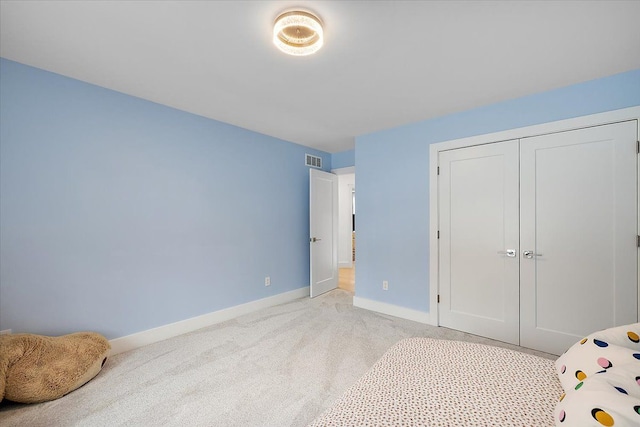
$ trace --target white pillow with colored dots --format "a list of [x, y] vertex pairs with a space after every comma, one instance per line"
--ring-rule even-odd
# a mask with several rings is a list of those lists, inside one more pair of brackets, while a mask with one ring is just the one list
[[575, 344], [556, 361], [556, 368], [565, 393], [561, 397], [554, 414], [556, 426], [640, 426], [640, 322], [634, 324], [616, 327], [594, 333]]
[[574, 426], [578, 427], [601, 426], [611, 427], [640, 426], [640, 361], [629, 364], [616, 366], [592, 375], [562, 395], [554, 413], [555, 424], [559, 427]]
[[582, 381], [597, 372], [622, 364], [630, 363], [635, 361], [640, 363], [640, 322], [628, 325], [612, 328], [591, 334], [574, 345], [558, 358], [555, 365], [558, 376], [562, 386], [565, 391], [575, 388]]

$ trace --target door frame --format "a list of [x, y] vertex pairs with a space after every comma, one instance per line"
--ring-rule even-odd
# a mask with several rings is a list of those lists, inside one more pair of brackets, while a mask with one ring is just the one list
[[[439, 327], [438, 295], [439, 291], [439, 257], [438, 226], [439, 222], [438, 167], [439, 152], [460, 148], [524, 138], [620, 122], [630, 120], [636, 120], [640, 123], [640, 106], [636, 106], [612, 111], [513, 129], [436, 143], [430, 145], [429, 158], [429, 231], [430, 240], [429, 247], [429, 300], [430, 310], [428, 323]], [[640, 251], [638, 251], [639, 266], [638, 277], [638, 319], [640, 319]], [[637, 173], [639, 195], [640, 195], [640, 173]], [[640, 196], [639, 201], [638, 212], [638, 224], [640, 224]]]

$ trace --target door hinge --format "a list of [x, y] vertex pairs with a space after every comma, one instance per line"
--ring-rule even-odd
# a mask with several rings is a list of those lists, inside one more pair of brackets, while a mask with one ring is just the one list
[[437, 298], [437, 303], [440, 303], [440, 296], [438, 293]]
[[440, 233], [438, 229], [437, 234], [437, 239], [441, 238], [440, 237]]
[[640, 235], [638, 235], [637, 238], [637, 247], [640, 247]]
[[637, 153], [640, 153], [640, 141], [637, 141]]
[[440, 173], [440, 168], [438, 165], [437, 170], [437, 175], [441, 174]]

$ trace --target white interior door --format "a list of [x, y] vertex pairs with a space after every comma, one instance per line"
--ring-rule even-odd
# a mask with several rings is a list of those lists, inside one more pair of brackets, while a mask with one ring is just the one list
[[439, 185], [439, 225], [440, 243], [439, 247], [440, 297], [439, 321], [440, 325], [516, 344], [519, 339], [519, 271], [517, 254], [519, 250], [518, 177], [518, 140], [510, 141], [440, 152], [439, 161], [440, 168]]
[[523, 139], [521, 145], [521, 345], [558, 354], [587, 334], [605, 328], [637, 321], [638, 282], [637, 269], [637, 160], [636, 146], [638, 122], [633, 121]]
[[338, 286], [338, 251], [337, 247], [338, 237], [338, 176], [333, 174], [310, 168], [310, 294], [312, 298], [333, 289]]

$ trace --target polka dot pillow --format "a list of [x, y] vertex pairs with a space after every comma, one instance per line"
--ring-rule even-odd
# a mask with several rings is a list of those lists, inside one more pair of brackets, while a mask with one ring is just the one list
[[640, 323], [611, 328], [606, 330], [593, 333], [572, 346], [556, 361], [556, 368], [562, 387], [566, 390], [571, 389], [591, 375], [620, 363], [626, 363], [634, 361], [640, 362]]
[[634, 324], [612, 328], [592, 334], [575, 344], [556, 361], [556, 368], [565, 393], [561, 397], [554, 414], [557, 426], [640, 426], [640, 322]]

